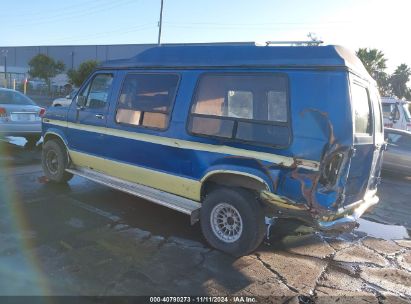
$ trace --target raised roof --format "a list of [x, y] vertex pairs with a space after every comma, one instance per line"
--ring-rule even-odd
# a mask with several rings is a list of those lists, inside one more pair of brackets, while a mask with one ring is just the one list
[[363, 65], [354, 53], [343, 47], [331, 45], [327, 46], [266, 46], [244, 45], [161, 45], [161, 46], [150, 48], [129, 59], [108, 61], [102, 64], [101, 67], [112, 68], [149, 67], [171, 68], [210, 67], [287, 67], [310, 68], [336, 68], [341, 67], [350, 69], [364, 76], [369, 76]]

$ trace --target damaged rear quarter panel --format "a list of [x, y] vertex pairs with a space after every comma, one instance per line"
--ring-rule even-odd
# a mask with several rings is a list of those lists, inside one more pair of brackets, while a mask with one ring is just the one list
[[[290, 145], [286, 148], [261, 147], [242, 144], [232, 144], [240, 148], [284, 156], [294, 160], [286, 164], [257, 160], [252, 158], [226, 155], [213, 160], [209, 163], [208, 170], [199, 175], [205, 176], [211, 170], [235, 170], [249, 173], [263, 179], [269, 186], [271, 192], [275, 194], [277, 199], [282, 198], [295, 207], [307, 210], [314, 216], [319, 216], [323, 212], [332, 211], [338, 208], [336, 203], [343, 191], [345, 180], [344, 172], [349, 163], [345, 162], [334, 187], [325, 187], [320, 182], [321, 162], [330, 158], [336, 153], [343, 153], [348, 154], [352, 146], [352, 122], [348, 83], [348, 72], [344, 70], [336, 71], [321, 71], [297, 70], [288, 72], [290, 96], [291, 126], [292, 139]], [[320, 164], [320, 168], [307, 168], [302, 160], [309, 160]]]
[[[279, 194], [294, 200], [307, 206], [312, 213], [316, 214], [323, 210], [337, 210], [336, 203], [345, 183], [345, 170], [349, 165], [347, 161], [344, 162], [335, 186], [331, 188], [326, 188], [320, 182], [320, 176], [324, 162], [338, 152], [343, 153], [347, 156], [352, 146], [352, 136], [353, 132], [348, 83], [348, 72], [343, 71], [327, 72], [319, 72], [307, 71], [307, 72], [290, 73], [293, 140], [290, 150], [296, 159], [302, 158], [314, 160], [320, 162], [320, 170], [316, 171], [303, 169], [297, 167], [283, 174], [282, 186], [279, 190]], [[297, 84], [303, 84], [303, 88]]]

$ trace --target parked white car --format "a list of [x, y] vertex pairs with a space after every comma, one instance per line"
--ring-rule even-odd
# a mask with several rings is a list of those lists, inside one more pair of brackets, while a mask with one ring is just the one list
[[70, 93], [70, 94], [62, 98], [58, 98], [54, 100], [53, 99], [52, 106], [64, 106], [66, 107], [70, 105], [73, 99], [77, 93], [78, 91], [78, 89], [73, 89]]
[[384, 121], [384, 127], [403, 130], [407, 131], [411, 131], [411, 115], [409, 111], [409, 102], [401, 100], [396, 98], [388, 97], [383, 97], [381, 101], [382, 101], [382, 105]]

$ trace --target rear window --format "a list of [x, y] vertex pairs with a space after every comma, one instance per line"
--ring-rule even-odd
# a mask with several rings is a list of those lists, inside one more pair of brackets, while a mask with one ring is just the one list
[[354, 115], [354, 129], [356, 134], [365, 134], [372, 135], [372, 118], [371, 113], [370, 102], [368, 94], [367, 89], [363, 87], [356, 84], [353, 84], [351, 93], [352, 97], [352, 103]]
[[201, 77], [191, 109], [189, 125], [189, 131], [194, 134], [212, 137], [265, 144], [277, 146], [285, 146], [289, 144], [290, 136], [290, 131], [288, 115], [288, 99], [287, 95], [288, 81], [284, 75], [278, 74], [206, 74]]
[[380, 97], [376, 88], [371, 88], [371, 99], [373, 106], [374, 110], [375, 130], [376, 133], [383, 133], [383, 120], [381, 110], [381, 102]]
[[24, 95], [18, 92], [10, 91], [6, 91], [0, 90], [0, 104], [6, 104], [25, 105], [35, 105], [35, 103], [30, 99]]

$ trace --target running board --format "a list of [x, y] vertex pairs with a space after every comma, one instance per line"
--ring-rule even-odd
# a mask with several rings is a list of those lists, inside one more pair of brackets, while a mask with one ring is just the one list
[[201, 206], [201, 204], [195, 201], [185, 198], [143, 185], [130, 182], [88, 169], [84, 168], [71, 168], [65, 170], [68, 172], [74, 174], [98, 183], [112, 188], [147, 200], [180, 212], [190, 215], [191, 225], [195, 224], [199, 219], [199, 213]]

